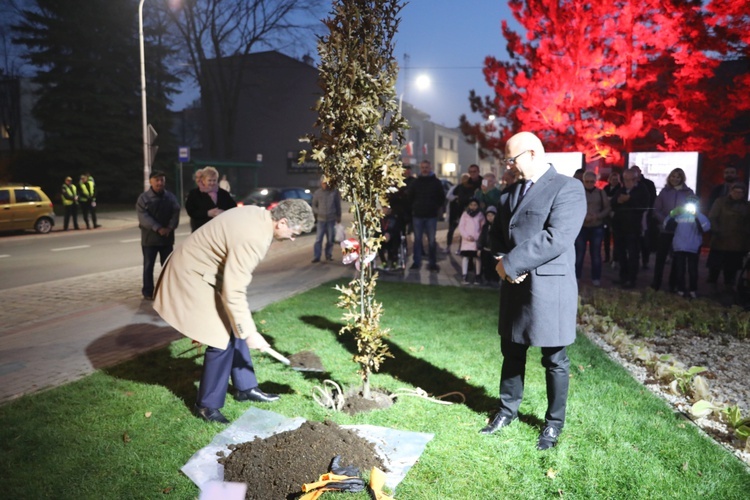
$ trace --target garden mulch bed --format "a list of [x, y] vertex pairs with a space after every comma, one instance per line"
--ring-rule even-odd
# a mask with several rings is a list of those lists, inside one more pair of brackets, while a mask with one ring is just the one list
[[247, 483], [248, 487], [246, 498], [259, 500], [282, 499], [291, 499], [299, 496], [303, 484], [317, 481], [320, 475], [328, 472], [333, 458], [338, 455], [342, 456], [340, 466], [356, 466], [362, 472], [368, 472], [374, 466], [386, 472], [383, 462], [376, 452], [373, 444], [361, 437], [354, 431], [342, 428], [330, 421], [304, 423], [297, 429], [276, 434], [265, 439], [257, 438], [250, 442], [230, 446], [231, 454], [218, 460], [224, 467], [224, 481]]

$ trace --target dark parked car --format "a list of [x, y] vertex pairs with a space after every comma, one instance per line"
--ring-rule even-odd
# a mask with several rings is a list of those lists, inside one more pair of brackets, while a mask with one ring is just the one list
[[277, 188], [267, 187], [255, 189], [238, 202], [238, 206], [249, 205], [254, 205], [264, 207], [269, 210], [275, 207], [281, 201], [287, 199], [302, 199], [311, 204], [312, 200], [312, 192], [310, 188], [296, 187]]

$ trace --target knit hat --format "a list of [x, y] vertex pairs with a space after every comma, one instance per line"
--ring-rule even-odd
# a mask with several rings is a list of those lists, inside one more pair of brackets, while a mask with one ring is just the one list
[[485, 211], [485, 214], [490, 213], [496, 214], [497, 213], [497, 209], [495, 206], [491, 205], [492, 206], [487, 207]]

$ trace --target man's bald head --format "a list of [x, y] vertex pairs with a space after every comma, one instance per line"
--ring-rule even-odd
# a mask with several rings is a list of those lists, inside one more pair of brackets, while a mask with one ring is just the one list
[[538, 172], [543, 171], [546, 166], [545, 151], [541, 141], [536, 135], [530, 132], [521, 132], [511, 137], [506, 144], [505, 148], [506, 164], [508, 167], [518, 171], [524, 178], [529, 179], [533, 177]]

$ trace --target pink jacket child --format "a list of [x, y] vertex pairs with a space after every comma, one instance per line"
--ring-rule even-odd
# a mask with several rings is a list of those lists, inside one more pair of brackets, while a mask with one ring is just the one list
[[458, 227], [461, 238], [460, 251], [476, 251], [481, 250], [478, 245], [478, 241], [480, 236], [482, 227], [485, 221], [485, 217], [478, 207], [475, 200], [472, 200], [467, 208], [461, 216]]

